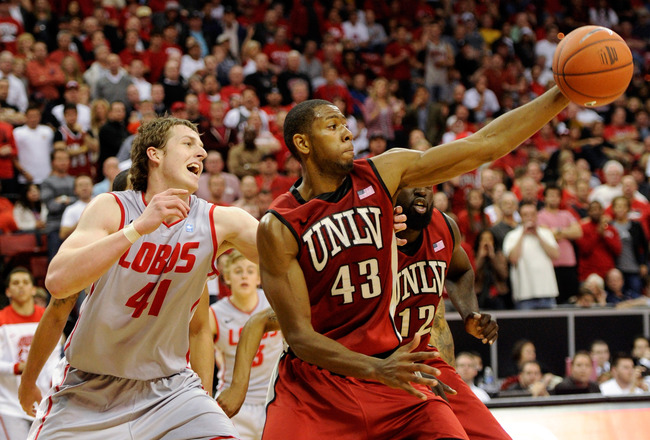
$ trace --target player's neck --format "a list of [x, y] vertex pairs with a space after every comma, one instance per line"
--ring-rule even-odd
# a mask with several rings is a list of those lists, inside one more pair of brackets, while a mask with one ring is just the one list
[[304, 173], [302, 183], [296, 188], [299, 192], [304, 200], [310, 200], [322, 194], [333, 192], [344, 182], [347, 175], [327, 175], [320, 171], [312, 172], [314, 171]]
[[417, 241], [421, 235], [422, 234], [422, 230], [414, 229], [408, 229], [408, 228], [402, 231], [401, 231], [396, 234], [398, 238], [407, 240], [407, 244], [411, 244]]
[[250, 312], [255, 309], [258, 303], [258, 299], [256, 291], [252, 293], [241, 293], [243, 294], [233, 293], [230, 297], [230, 302], [234, 305], [239, 309], [246, 312]]
[[35, 309], [33, 301], [27, 301], [23, 303], [20, 303], [16, 301], [12, 301], [11, 304], [12, 309], [20, 316], [30, 316], [34, 313]]

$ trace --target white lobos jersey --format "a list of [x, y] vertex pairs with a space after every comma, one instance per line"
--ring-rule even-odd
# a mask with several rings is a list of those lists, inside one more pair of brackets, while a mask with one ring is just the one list
[[[225, 298], [211, 305], [212, 310], [215, 314], [217, 325], [217, 335], [215, 339], [215, 344], [223, 354], [225, 361], [225, 371], [219, 385], [218, 393], [231, 385], [237, 345], [243, 327], [251, 316], [270, 307], [270, 306], [262, 290], [258, 290], [258, 304], [249, 314], [239, 309], [231, 302], [229, 298]], [[272, 331], [264, 334], [252, 365], [249, 385], [245, 400], [245, 404], [265, 404], [268, 385], [271, 377], [274, 366], [283, 348], [282, 336], [280, 331]]]
[[[161, 224], [157, 230], [138, 239], [107, 272], [90, 287], [81, 309], [81, 315], [66, 347], [66, 356], [70, 365], [85, 372], [141, 380], [149, 380], [172, 375], [187, 368], [189, 356], [189, 323], [200, 298], [207, 277], [217, 275], [215, 260], [217, 244], [213, 218], [215, 206], [192, 195], [188, 217], [172, 224]], [[143, 193], [132, 191], [112, 193], [122, 210], [121, 228], [140, 217], [146, 206]]]

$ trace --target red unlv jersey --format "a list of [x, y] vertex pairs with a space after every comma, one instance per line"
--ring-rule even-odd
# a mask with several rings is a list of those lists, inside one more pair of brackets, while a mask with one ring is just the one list
[[306, 202], [296, 189], [300, 181], [289, 192], [278, 197], [270, 207], [270, 211], [291, 230], [299, 246], [297, 258], [303, 271], [309, 294], [312, 324], [315, 330], [354, 351], [368, 355], [378, 355], [395, 349], [399, 344], [399, 337], [394, 325], [390, 308], [393, 277], [393, 208], [390, 195], [372, 162], [366, 160], [354, 161], [354, 168], [341, 186], [334, 192], [322, 194]]
[[398, 273], [396, 285], [394, 292], [394, 300], [396, 304], [395, 323], [403, 339], [403, 343], [409, 342], [417, 334], [421, 334], [421, 343], [416, 351], [420, 351], [429, 344], [431, 329], [437, 308], [443, 293], [446, 274], [451, 260], [454, 247], [454, 240], [453, 233], [446, 217], [435, 208], [432, 213], [432, 219], [429, 225], [422, 231], [421, 238], [411, 245], [418, 247], [411, 249], [405, 247], [398, 250]]

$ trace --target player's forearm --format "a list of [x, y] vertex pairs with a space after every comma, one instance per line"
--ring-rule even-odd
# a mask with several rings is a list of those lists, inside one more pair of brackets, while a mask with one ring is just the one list
[[214, 348], [212, 341], [211, 333], [209, 327], [190, 333], [189, 337], [190, 345], [190, 363], [192, 368], [197, 374], [201, 380], [204, 389], [211, 395], [213, 390], [214, 356]]
[[281, 330], [274, 312], [270, 308], [253, 315], [244, 326], [240, 335], [236, 350], [235, 362], [233, 368], [232, 386], [242, 387], [247, 390], [249, 383], [252, 363], [257, 352], [264, 334], [269, 331]]
[[81, 291], [88, 287], [111, 268], [131, 246], [131, 242], [127, 239], [122, 231], [118, 231], [79, 248], [67, 247], [65, 243], [50, 263], [45, 282], [47, 288], [54, 298], [64, 298]]
[[444, 318], [440, 319], [436, 316], [431, 334], [430, 344], [436, 347], [440, 353], [443, 360], [453, 367], [455, 364], [455, 354], [454, 343], [450, 328], [447, 322]]
[[336, 374], [364, 379], [377, 379], [376, 373], [379, 369], [380, 359], [352, 351], [336, 341], [309, 329], [305, 329], [289, 336], [287, 332], [283, 332], [288, 343], [295, 355], [304, 361], [315, 365]]
[[78, 299], [79, 293], [64, 299], [52, 299], [50, 303], [47, 307], [36, 329], [28, 355], [27, 361], [22, 376], [23, 381], [35, 382], [43, 367], [58, 344], [62, 335], [69, 315]]
[[531, 102], [508, 112], [496, 119], [473, 135], [485, 141], [490, 142], [490, 147], [483, 150], [490, 156], [484, 162], [491, 161], [503, 156], [515, 148], [544, 126], [568, 104], [569, 100], [560, 92], [559, 88], [555, 86], [538, 98]]
[[474, 312], [478, 312], [479, 308], [477, 298], [474, 289], [474, 273], [471, 269], [459, 275], [456, 279], [452, 279], [455, 284], [455, 288], [448, 291], [448, 295], [458, 312], [464, 320]]

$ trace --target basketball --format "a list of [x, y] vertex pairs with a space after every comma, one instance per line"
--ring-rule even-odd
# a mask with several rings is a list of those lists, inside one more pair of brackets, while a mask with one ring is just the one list
[[564, 95], [572, 101], [582, 106], [589, 107], [601, 106], [612, 102], [625, 92], [632, 77], [634, 69], [631, 51], [623, 39], [617, 34], [611, 30], [600, 26], [584, 26], [574, 30], [562, 38], [555, 51], [552, 68], [555, 81]]

